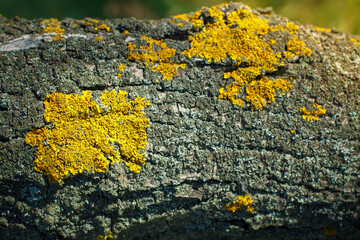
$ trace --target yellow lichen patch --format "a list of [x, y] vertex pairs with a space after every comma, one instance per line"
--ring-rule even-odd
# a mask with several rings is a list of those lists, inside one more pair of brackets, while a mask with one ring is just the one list
[[118, 77], [122, 77], [122, 73], [124, 70], [126, 66], [123, 64], [118, 64], [118, 69], [119, 73], [115, 73], [116, 76]]
[[57, 93], [55, 92], [46, 96], [44, 103], [45, 109], [44, 118], [46, 122], [51, 123], [51, 127], [46, 126], [40, 129], [35, 129], [27, 134], [25, 141], [32, 146], [36, 146], [37, 150], [36, 154], [37, 158], [34, 162], [35, 170], [45, 174], [52, 183], [60, 182], [70, 173], [74, 175], [84, 171], [101, 172], [107, 172], [109, 163], [117, 163], [121, 160], [129, 167], [132, 172], [138, 173], [145, 163], [143, 159], [144, 154], [139, 152], [146, 147], [147, 142], [146, 130], [149, 126], [149, 119], [143, 116], [142, 110], [151, 103], [140, 97], [133, 100], [127, 98], [127, 92], [123, 91], [117, 92], [114, 90], [110, 92], [106, 91], [101, 95], [101, 103], [104, 108], [102, 108], [93, 101], [90, 91], [83, 91], [83, 95], [76, 95]]
[[176, 50], [171, 48], [168, 48], [166, 43], [161, 40], [157, 40], [143, 36], [140, 39], [146, 41], [147, 45], [142, 46], [138, 47], [130, 41], [128, 44], [128, 49], [130, 50], [130, 54], [127, 59], [130, 60], [134, 60], [145, 63], [143, 64], [154, 72], [160, 72], [163, 77], [162, 80], [169, 80], [173, 79], [173, 75], [177, 73], [177, 68], [180, 67], [184, 68], [186, 66], [183, 64], [177, 64], [172, 62], [171, 57], [175, 56]]
[[277, 43], [274, 39], [270, 39], [268, 42], [268, 44], [275, 45], [277, 45]]
[[[229, 58], [234, 62], [233, 66], [236, 70], [224, 73], [224, 78], [234, 80], [227, 87], [219, 89], [219, 94], [218, 99], [227, 99], [236, 105], [243, 106], [244, 102], [239, 95], [245, 89], [245, 101], [250, 103], [253, 110], [262, 109], [266, 103], [270, 103], [274, 101], [276, 88], [284, 93], [292, 88], [290, 82], [282, 79], [276, 82], [268, 79], [264, 75], [278, 70], [278, 66], [284, 66], [284, 62], [279, 60], [283, 57], [281, 52], [274, 52], [270, 45], [277, 45], [277, 43], [273, 38], [265, 42], [265, 36], [270, 32], [281, 30], [285, 32], [284, 27], [280, 26], [271, 27], [267, 20], [262, 19], [255, 15], [250, 10], [244, 9], [238, 9], [226, 14], [217, 6], [208, 9], [208, 15], [212, 18], [205, 25], [199, 33], [189, 37], [191, 44], [191, 48], [181, 52], [190, 58], [196, 56], [205, 59], [209, 62], [220, 62]], [[305, 44], [295, 36], [293, 40], [289, 42], [288, 51], [284, 52], [285, 58], [289, 58], [294, 56], [294, 54], [305, 55], [310, 55], [311, 49], [305, 48]], [[298, 26], [290, 22], [285, 26], [290, 34], [295, 34], [298, 30]], [[204, 10], [202, 10], [196, 13], [200, 16]], [[184, 14], [177, 18], [184, 19]], [[290, 52], [293, 50], [297, 52], [294, 53]]]
[[203, 26], [204, 22], [200, 17], [201, 14], [204, 8], [200, 10], [192, 13], [186, 14], [182, 14], [174, 16], [174, 19], [178, 19], [190, 22], [191, 23], [192, 23], [195, 28], [201, 28], [199, 27]]
[[236, 201], [232, 203], [228, 204], [225, 206], [226, 210], [233, 212], [234, 212], [241, 209], [245, 208], [247, 211], [252, 212], [254, 211], [254, 208], [252, 206], [253, 201], [250, 195], [249, 194], [245, 194], [247, 195], [241, 196], [236, 197]]
[[96, 240], [104, 240], [113, 239], [113, 236], [111, 231], [109, 232], [108, 232], [106, 236], [104, 236], [100, 235], [96, 237]]
[[315, 108], [317, 108], [317, 110], [313, 110], [307, 111], [305, 107], [300, 108], [299, 110], [303, 115], [302, 114], [303, 119], [308, 121], [309, 122], [314, 121], [318, 121], [320, 116], [324, 115], [326, 112], [326, 110], [322, 108], [322, 106], [318, 104], [314, 103], [313, 106]]
[[61, 23], [56, 18], [52, 18], [50, 19], [46, 19], [42, 21], [41, 20], [41, 24], [45, 26], [45, 29], [41, 32], [46, 33], [55, 33], [59, 35], [65, 34], [64, 33], [65, 31], [66, 30], [61, 28]]
[[246, 96], [245, 100], [250, 103], [252, 104], [252, 110], [256, 110], [257, 109], [262, 110], [266, 102], [271, 103], [275, 101], [275, 97], [276, 95], [275, 90], [283, 91], [281, 92], [284, 94], [288, 91], [293, 87], [288, 81], [282, 79], [278, 79], [274, 81], [269, 80], [267, 77], [262, 76], [259, 80], [255, 80], [251, 81], [246, 89], [247, 96]]
[[65, 40], [65, 38], [60, 35], [64, 34], [65, 31], [66, 30], [61, 28], [61, 24], [56, 18], [52, 18], [50, 19], [46, 19], [40, 22], [45, 27], [42, 33], [54, 33], [58, 34], [53, 37], [53, 41], [61, 40]]
[[86, 20], [88, 21], [86, 22], [99, 23], [99, 20], [91, 18], [87, 18]]
[[101, 21], [91, 18], [86, 18], [83, 20], [77, 20], [75, 21], [86, 26], [94, 26], [94, 24], [97, 24]]
[[354, 38], [351, 37], [349, 40], [349, 42], [353, 42], [355, 45], [360, 46], [360, 42], [358, 42], [358, 40]]
[[305, 43], [298, 38], [297, 36], [293, 36], [286, 44], [287, 50], [290, 51], [295, 51], [295, 54], [300, 56], [303, 55], [310, 56], [312, 51], [310, 50], [312, 49], [307, 48]]
[[62, 40], [62, 41], [66, 39], [60, 35], [56, 35], [53, 37], [53, 41]]
[[110, 27], [105, 24], [102, 24], [94, 28], [95, 31], [98, 31], [100, 29], [105, 29], [108, 33], [110, 31]]
[[288, 58], [292, 58], [296, 55], [290, 51], [284, 51], [283, 53], [285, 58], [290, 59]]
[[188, 20], [188, 14], [180, 14], [173, 17], [176, 19], [180, 19], [186, 21]]
[[286, 23], [286, 28], [289, 32], [291, 34], [296, 34], [298, 32], [299, 28], [299, 26], [294, 24], [295, 23], [289, 22]]
[[104, 38], [100, 36], [96, 36], [95, 39], [97, 41], [102, 41], [103, 39]]
[[283, 31], [284, 33], [285, 29], [283, 26], [279, 25], [275, 25], [275, 27], [273, 31], [280, 30], [278, 31]]
[[316, 31], [325, 32], [330, 32], [333, 30], [330, 28], [325, 28], [314, 26], [314, 27]]

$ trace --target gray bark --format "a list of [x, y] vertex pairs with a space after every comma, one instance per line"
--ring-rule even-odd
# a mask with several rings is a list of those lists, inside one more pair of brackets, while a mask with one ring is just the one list
[[[312, 56], [288, 60], [274, 77], [288, 79], [294, 76], [293, 87], [285, 96], [277, 95], [274, 103], [267, 104], [263, 111], [252, 111], [250, 106], [239, 107], [226, 100], [217, 100], [218, 90], [230, 83], [222, 78], [227, 64], [214, 64], [181, 55], [181, 51], [190, 47], [187, 37], [196, 31], [192, 25], [177, 26], [166, 19], [155, 21], [128, 19], [104, 20], [112, 28], [110, 32], [102, 31], [103, 41], [96, 41], [97, 32], [90, 26], [73, 27], [74, 18], [61, 21], [66, 30], [63, 41], [51, 41], [52, 37], [41, 33], [40, 20], [13, 19], [10, 25], [8, 19], [1, 17], [0, 52], [0, 162], [0, 234], [2, 239], [93, 239], [110, 231], [119, 239], [274, 239], [325, 239], [324, 227], [337, 230], [336, 239], [360, 239], [359, 223], [360, 99], [360, 46], [348, 41], [351, 35], [333, 30], [329, 33], [317, 31], [310, 25], [300, 25], [299, 34], [312, 51]], [[33, 165], [36, 149], [25, 143], [24, 138], [31, 129], [45, 127], [43, 102], [47, 94], [54, 92], [73, 94], [91, 89], [93, 96], [99, 96], [104, 90], [127, 90], [131, 97], [140, 96], [150, 100], [151, 105], [144, 110], [151, 123], [148, 129], [148, 145], [145, 151], [146, 164], [139, 174], [131, 173], [124, 163], [112, 165], [108, 173], [84, 173], [66, 178], [63, 185], [50, 184], [44, 175], [35, 171]], [[161, 75], [126, 59], [129, 53], [127, 46], [129, 39], [138, 39], [143, 35], [156, 39], [164, 39], [168, 46], [177, 50], [177, 63], [186, 63], [186, 68], [178, 72], [171, 81], [161, 81]], [[247, 194], [252, 195], [254, 212], [239, 211], [234, 213], [225, 210], [224, 205], [234, 201], [236, 196]], [[316, 122], [303, 121], [299, 107], [311, 108], [313, 100], [322, 105], [328, 111]], [[117, 63], [126, 63], [122, 78], [115, 78]], [[288, 20], [274, 14], [273, 18], [281, 24]], [[308, 39], [310, 35], [317, 37], [317, 43]], [[123, 35], [122, 30], [128, 30], [131, 34]], [[232, 4], [236, 9], [241, 4]]]

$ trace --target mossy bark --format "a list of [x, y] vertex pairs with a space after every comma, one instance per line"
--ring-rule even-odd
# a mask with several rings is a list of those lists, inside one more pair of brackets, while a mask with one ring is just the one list
[[[250, 105], [236, 106], [225, 100], [218, 100], [219, 89], [232, 82], [224, 77], [224, 71], [231, 71], [232, 62], [210, 63], [202, 59], [190, 58], [180, 53], [190, 47], [188, 36], [198, 31], [191, 22], [180, 24], [172, 18], [155, 21], [132, 19], [119, 19], [99, 21], [112, 29], [108, 32], [106, 28], [95, 30], [97, 22], [89, 19], [83, 22], [72, 19], [61, 20], [61, 27], [65, 29], [64, 40], [53, 41], [53, 35], [44, 33], [41, 20], [7, 19], [0, 17], [0, 150], [0, 235], [7, 239], [93, 239], [110, 231], [119, 239], [205, 239], [257, 239], [297, 239], [301, 238], [320, 239], [333, 234], [340, 239], [360, 238], [359, 172], [360, 156], [360, 46], [348, 39], [358, 37], [333, 30], [329, 32], [316, 30], [312, 25], [299, 25], [298, 35], [312, 51], [311, 56], [293, 57], [268, 77], [290, 79], [293, 88], [284, 95], [278, 93], [274, 102], [266, 105], [262, 111], [252, 111]], [[33, 129], [52, 125], [43, 120], [45, 96], [53, 92], [73, 94], [89, 89], [97, 102], [104, 90], [126, 90], [131, 98], [144, 97], [152, 103], [144, 112], [151, 122], [147, 132], [148, 144], [144, 152], [146, 164], [138, 174], [130, 172], [124, 163], [111, 165], [108, 173], [84, 173], [66, 178], [63, 185], [50, 184], [45, 176], [35, 171], [33, 165], [36, 149], [25, 143], [24, 138]], [[164, 40], [169, 48], [177, 49], [174, 62], [187, 64], [185, 69], [180, 68], [171, 81], [163, 81], [160, 73], [147, 68], [141, 63], [129, 59], [128, 42], [140, 40], [141, 36]], [[234, 201], [236, 196], [247, 194], [252, 197], [254, 211], [228, 212], [224, 206]], [[314, 102], [321, 105], [327, 112], [316, 121], [306, 122], [299, 111], [301, 107], [312, 108]], [[260, 17], [284, 26], [288, 20], [268, 11], [252, 11]], [[281, 45], [286, 41], [273, 32], [272, 37]], [[230, 9], [242, 8], [243, 4], [231, 4]], [[118, 65], [125, 64], [123, 72], [119, 72]], [[103, 40], [97, 41], [95, 36], [102, 36]]]

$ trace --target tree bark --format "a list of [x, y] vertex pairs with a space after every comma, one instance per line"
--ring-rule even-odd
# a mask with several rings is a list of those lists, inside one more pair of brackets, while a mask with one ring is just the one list
[[[224, 79], [224, 73], [233, 70], [234, 63], [228, 59], [220, 62], [208, 61], [199, 56], [190, 57], [181, 53], [192, 46], [189, 37], [197, 34], [213, 21], [206, 8], [200, 16], [206, 23], [198, 28], [188, 21], [171, 18], [158, 20], [118, 19], [96, 21], [92, 19], [79, 20], [63, 19], [57, 29], [65, 29], [65, 33], [47, 32], [42, 20], [8, 19], [1, 17], [0, 52], [0, 162], [0, 229], [3, 239], [94, 239], [111, 231], [115, 239], [275, 239], [324, 239], [331, 234], [340, 239], [360, 239], [359, 213], [360, 171], [360, 44], [355, 41], [360, 37], [337, 31], [315, 28], [310, 25], [300, 25], [296, 34], [311, 50], [311, 56], [302, 55], [284, 59], [284, 66], [279, 66], [277, 71], [263, 73], [257, 78], [291, 79], [292, 89], [283, 94], [277, 92], [274, 102], [265, 104], [262, 110], [253, 110], [251, 104], [245, 101], [242, 108], [225, 99], [218, 100], [219, 90], [230, 83], [232, 79]], [[151, 124], [147, 131], [148, 145], [144, 151], [146, 163], [138, 174], [132, 173], [123, 162], [110, 165], [108, 173], [84, 173], [67, 176], [62, 185], [49, 183], [46, 176], [34, 170], [37, 149], [24, 142], [26, 135], [34, 129], [52, 126], [44, 118], [46, 96], [54, 92], [81, 95], [86, 89], [91, 92], [94, 100], [98, 102], [102, 92], [114, 90], [127, 90], [130, 98], [143, 97], [152, 103], [144, 111]], [[186, 63], [185, 69], [178, 67], [171, 80], [162, 80], [163, 75], [145, 66], [142, 61], [130, 58], [129, 42], [140, 45], [142, 36], [163, 41], [177, 53], [172, 57], [173, 64]], [[225, 205], [235, 201], [235, 196], [251, 195], [253, 212], [242, 209], [233, 213], [225, 209]], [[268, 20], [272, 25], [286, 26], [287, 20], [269, 10], [250, 10], [259, 19]], [[313, 109], [313, 103], [320, 104], [327, 112], [316, 121], [308, 122], [298, 110], [302, 107]], [[274, 49], [278, 51], [287, 51], [285, 33], [269, 33], [278, 44]], [[239, 3], [233, 3], [226, 7], [218, 7], [227, 14], [246, 7]], [[126, 65], [124, 71], [117, 67], [122, 64]]]

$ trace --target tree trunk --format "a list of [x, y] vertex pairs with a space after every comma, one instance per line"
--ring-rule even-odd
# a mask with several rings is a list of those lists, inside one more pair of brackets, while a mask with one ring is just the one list
[[[94, 239], [111, 231], [115, 239], [322, 239], [332, 235], [339, 239], [360, 239], [359, 219], [360, 105], [360, 42], [359, 37], [329, 29], [316, 28], [310, 25], [297, 25], [267, 10], [251, 10], [239, 2], [200, 10], [196, 13], [154, 21], [133, 19], [94, 20], [27, 20], [19, 18], [7, 19], [1, 16], [0, 55], [0, 142], [0, 211], [0, 231], [3, 239]], [[146, 163], [137, 174], [128, 167], [124, 153], [128, 147], [112, 145], [115, 150], [120, 148], [121, 161], [110, 165], [106, 173], [87, 171], [73, 175], [68, 173], [59, 183], [51, 183], [49, 176], [35, 170], [34, 164], [39, 148], [24, 140], [35, 129], [47, 129], [52, 132], [57, 127], [55, 123], [44, 119], [46, 104], [52, 104], [48, 97], [55, 92], [76, 98], [90, 91], [93, 100], [101, 109], [100, 117], [105, 116], [106, 107], [100, 102], [102, 94], [112, 90], [129, 92], [128, 98], [135, 101], [137, 96], [150, 101], [150, 105], [143, 108], [144, 116], [150, 120], [146, 148], [140, 150]], [[253, 211], [248, 211], [244, 206], [233, 213], [224, 207], [247, 193], [251, 196]], [[239, 74], [250, 72], [245, 82], [225, 75], [235, 72]], [[41, 142], [46, 149], [43, 155], [47, 158], [50, 152], [50, 140], [46, 139]], [[58, 144], [61, 151], [70, 140], [81, 142], [75, 135]], [[84, 107], [85, 111], [90, 111], [86, 118], [95, 118], [95, 113]], [[205, 43], [205, 51], [195, 47], [197, 43]], [[200, 34], [204, 34], [203, 40], [194, 41]], [[226, 86], [236, 86], [242, 90], [238, 91]], [[109, 154], [99, 150], [105, 158], [109, 158]], [[280, 84], [292, 85], [288, 90]], [[99, 149], [99, 142], [90, 146]], [[239, 20], [231, 20], [235, 13]], [[83, 126], [77, 130], [86, 132]]]

